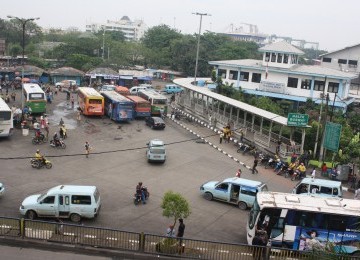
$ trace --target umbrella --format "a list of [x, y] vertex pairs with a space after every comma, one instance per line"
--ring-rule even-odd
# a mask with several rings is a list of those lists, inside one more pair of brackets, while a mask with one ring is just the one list
[[19, 80], [20, 82], [21, 78], [22, 77], [17, 76], [16, 78], [15, 76], [15, 80]]
[[30, 79], [28, 78], [23, 78], [22, 81], [23, 83], [28, 82], [30, 82]]

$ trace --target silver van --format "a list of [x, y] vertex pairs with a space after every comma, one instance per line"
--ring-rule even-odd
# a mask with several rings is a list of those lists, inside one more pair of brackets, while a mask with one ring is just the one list
[[342, 197], [343, 193], [342, 192], [342, 183], [339, 181], [334, 181], [321, 179], [305, 178], [304, 178], [295, 186], [292, 192], [293, 193], [303, 195], [310, 195], [324, 197]]
[[148, 161], [149, 162], [159, 162], [164, 163], [166, 159], [166, 153], [165, 146], [163, 141], [156, 139], [154, 139], [147, 143], [147, 148], [146, 153]]

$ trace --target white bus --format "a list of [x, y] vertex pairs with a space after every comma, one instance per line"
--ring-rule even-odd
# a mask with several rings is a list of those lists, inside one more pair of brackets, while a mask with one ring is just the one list
[[157, 115], [157, 116], [162, 114], [166, 115], [167, 113], [167, 97], [153, 90], [139, 90], [138, 92], [138, 96], [150, 102], [151, 108], [151, 114], [153, 115]]
[[267, 239], [267, 243], [273, 247], [289, 248], [295, 250], [319, 250], [350, 254], [360, 256], [360, 202], [357, 200], [337, 198], [327, 198], [312, 196], [305, 196], [294, 194], [271, 192], [258, 192], [254, 205], [250, 212], [247, 227], [247, 238], [248, 244], [258, 244], [254, 241], [262, 240], [265, 232]]
[[11, 110], [4, 100], [1, 97], [0, 100], [0, 137], [7, 137], [11, 135], [13, 130], [13, 114]]

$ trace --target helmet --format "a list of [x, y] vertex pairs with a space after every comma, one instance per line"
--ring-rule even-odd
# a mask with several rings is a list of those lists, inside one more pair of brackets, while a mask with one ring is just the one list
[[142, 185], [142, 182], [139, 182], [139, 185]]
[[58, 133], [56, 132], [53, 134], [56, 135]]
[[38, 149], [35, 151], [38, 153], [41, 151]]

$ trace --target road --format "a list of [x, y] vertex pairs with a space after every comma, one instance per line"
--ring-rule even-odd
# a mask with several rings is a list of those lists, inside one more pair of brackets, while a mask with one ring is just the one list
[[[100, 215], [95, 220], [83, 220], [84, 225], [107, 227], [128, 231], [143, 232], [164, 235], [167, 227], [173, 221], [162, 216], [161, 201], [165, 192], [170, 190], [182, 194], [191, 204], [191, 215], [185, 221], [186, 226], [185, 237], [196, 239], [210, 240], [234, 243], [246, 243], [246, 222], [249, 212], [239, 210], [236, 206], [214, 201], [207, 201], [199, 195], [199, 186], [208, 180], [220, 180], [234, 176], [238, 166], [243, 168], [243, 177], [266, 182], [270, 190], [289, 192], [295, 183], [259, 166], [259, 174], [255, 175], [225, 154], [209, 145], [195, 142], [193, 134], [169, 119], [166, 120], [167, 126], [165, 130], [152, 130], [145, 126], [144, 120], [136, 120], [129, 123], [118, 124], [106, 118], [83, 118], [80, 124], [75, 123], [76, 111], [66, 108], [65, 94], [59, 93], [48, 111], [50, 117], [51, 135], [58, 130], [58, 124], [61, 116], [69, 128], [66, 150], [55, 149], [46, 144], [36, 146], [31, 143], [31, 136], [23, 136], [18, 129], [10, 139], [0, 139], [1, 157], [33, 156], [38, 147], [54, 164], [51, 170], [44, 169], [38, 170], [30, 167], [29, 159], [1, 160], [0, 181], [6, 185], [6, 194], [0, 199], [2, 216], [20, 217], [18, 210], [23, 199], [29, 195], [43, 192], [52, 187], [61, 184], [96, 185], [101, 193], [102, 205]], [[145, 155], [145, 144], [152, 138], [159, 138], [167, 144], [168, 159], [165, 164], [148, 164]], [[147, 205], [134, 206], [132, 199], [136, 185], [140, 180], [149, 188], [151, 195]], [[190, 129], [201, 134], [214, 143], [218, 144], [218, 136], [209, 129], [183, 121]], [[223, 143], [220, 148], [246, 164], [251, 165], [253, 157], [236, 154], [236, 148], [233, 144]], [[84, 142], [88, 140], [93, 148], [92, 153], [88, 159], [84, 155]]]

